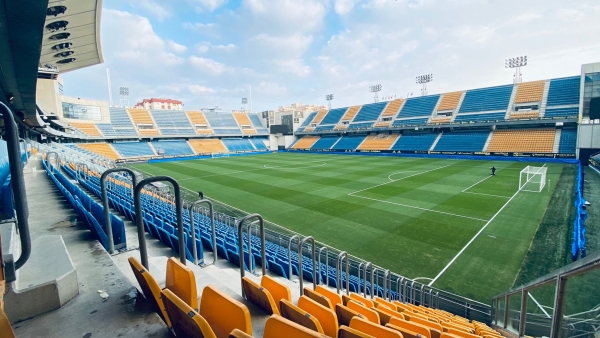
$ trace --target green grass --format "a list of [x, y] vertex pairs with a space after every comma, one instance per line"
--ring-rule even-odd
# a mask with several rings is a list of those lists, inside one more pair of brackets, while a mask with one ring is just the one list
[[[279, 153], [266, 155], [135, 165], [135, 169], [153, 175], [170, 175], [191, 192], [202, 190], [206, 196], [251, 213], [259, 213], [269, 221], [301, 234], [314, 236], [317, 240], [410, 278], [435, 278], [493, 216], [497, 216], [435, 282], [434, 286], [487, 303], [492, 296], [512, 286], [550, 200], [554, 185], [540, 193], [520, 192], [507, 204], [518, 189], [519, 171], [529, 164], [524, 162], [451, 160], [395, 157], [352, 156], [324, 154]], [[557, 164], [548, 164], [548, 179], [557, 182], [563, 167]], [[467, 188], [489, 176], [492, 164], [498, 169], [497, 174], [463, 192]]]

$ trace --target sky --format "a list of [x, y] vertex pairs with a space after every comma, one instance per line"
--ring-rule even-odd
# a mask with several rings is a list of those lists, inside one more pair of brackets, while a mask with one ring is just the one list
[[417, 75], [433, 74], [433, 81], [427, 86], [430, 94], [507, 84], [512, 83], [513, 71], [504, 67], [505, 58], [528, 55], [529, 64], [522, 69], [524, 81], [579, 75], [581, 64], [600, 61], [600, 3], [596, 0], [248, 0], [104, 0], [101, 25], [103, 64], [67, 73], [63, 77], [66, 96], [108, 101], [106, 69], [110, 69], [114, 103], [119, 103], [118, 87], [128, 87], [130, 106], [144, 98], [159, 97], [182, 100], [186, 110], [218, 107], [228, 110], [241, 108], [241, 97], [252, 97], [252, 111], [276, 110], [279, 106], [299, 102], [306, 104], [326, 104], [325, 94], [334, 94], [333, 108], [373, 102], [373, 95], [368, 91], [369, 85], [382, 84], [380, 97], [420, 95], [420, 86], [414, 82]]

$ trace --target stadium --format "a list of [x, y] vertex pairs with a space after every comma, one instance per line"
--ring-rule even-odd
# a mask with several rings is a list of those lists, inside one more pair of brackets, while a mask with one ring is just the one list
[[[600, 337], [600, 134], [600, 62], [574, 65], [581, 72], [522, 81], [522, 72], [529, 63], [526, 56], [506, 60], [514, 79], [485, 86], [474, 83], [462, 89], [434, 93], [431, 73], [415, 77], [422, 95], [380, 95], [381, 84], [368, 87], [373, 99], [332, 108], [333, 93], [324, 95], [329, 105], [312, 104], [253, 111], [252, 96], [242, 99], [243, 109], [198, 108], [177, 99], [149, 98], [130, 106], [128, 96], [135, 88], [119, 87], [120, 102], [114, 102], [107, 68], [109, 100], [65, 96], [66, 79], [102, 64], [117, 54], [103, 52], [103, 43], [117, 36], [101, 36], [103, 1], [0, 1], [0, 192], [0, 337], [403, 337], [407, 338]], [[100, 86], [90, 79], [89, 87]]]

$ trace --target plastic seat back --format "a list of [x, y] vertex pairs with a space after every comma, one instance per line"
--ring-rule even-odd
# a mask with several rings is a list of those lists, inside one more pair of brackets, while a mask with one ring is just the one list
[[291, 292], [288, 286], [266, 275], [264, 275], [261, 280], [261, 286], [269, 291], [274, 301], [280, 312], [281, 312], [280, 305], [280, 300], [284, 299], [291, 302]]
[[377, 303], [385, 305], [391, 309], [395, 311], [397, 311], [397, 306], [392, 302], [390, 302], [382, 298], [378, 297], [376, 297], [375, 300], [375, 306], [379, 305]]
[[280, 302], [281, 312], [281, 316], [304, 327], [320, 333], [324, 333], [322, 328], [317, 318], [313, 316], [304, 310], [294, 305], [289, 300], [282, 299]]
[[235, 329], [229, 334], [229, 338], [253, 338], [252, 336], [241, 331], [237, 329]]
[[447, 328], [447, 333], [456, 335], [457, 336], [465, 338], [480, 338], [480, 336], [466, 332], [465, 332], [462, 330], [457, 329], [450, 327]]
[[319, 293], [305, 286], [304, 291], [304, 295], [313, 300], [321, 305], [331, 309], [335, 310], [328, 298], [327, 298]]
[[373, 310], [377, 310], [378, 313], [382, 312], [392, 317], [396, 317], [401, 319], [405, 319], [405, 318], [402, 313], [392, 310], [384, 306], [379, 306], [375, 308], [373, 308]]
[[196, 282], [194, 274], [192, 270], [185, 266], [179, 261], [173, 257], [168, 259], [167, 264], [165, 288], [171, 291], [192, 308], [197, 309], [198, 307], [198, 298]]
[[390, 320], [393, 316], [390, 314], [382, 311], [382, 309], [388, 309], [383, 307], [378, 308], [374, 307], [370, 309], [378, 314], [380, 321], [380, 325], [385, 326]]
[[370, 335], [379, 338], [403, 338], [402, 334], [395, 330], [388, 328], [382, 326], [359, 317], [355, 317], [351, 320], [350, 327], [352, 328]]
[[347, 307], [363, 315], [363, 317], [372, 322], [379, 325], [380, 324], [380, 320], [379, 315], [378, 313], [360, 304], [353, 300], [350, 300], [347, 305]]
[[375, 337], [365, 333], [349, 327], [344, 325], [342, 325], [339, 330], [339, 333], [338, 338], [375, 338]]
[[345, 306], [340, 304], [336, 304], [336, 316], [337, 314], [339, 324], [348, 326], [350, 323], [351, 319], [355, 316], [363, 317], [362, 316], [362, 315], [355, 311]]
[[209, 285], [204, 288], [201, 299], [200, 308], [200, 315], [206, 319], [218, 338], [227, 338], [230, 332], [237, 329], [250, 335], [252, 334], [252, 325], [249, 311], [246, 306], [225, 294], [212, 285]]
[[389, 323], [395, 326], [403, 328], [422, 335], [423, 337], [428, 338], [432, 338], [431, 330], [432, 329], [426, 326], [415, 322], [403, 320], [398, 318], [392, 318]]
[[171, 323], [162, 300], [161, 289], [157, 282], [136, 258], [130, 257], [128, 259], [130, 266], [143, 293], [145, 298], [148, 302], [151, 309], [158, 314], [164, 320], [168, 327], [171, 327]]
[[404, 338], [422, 338], [423, 336], [419, 334], [402, 327], [396, 326], [390, 323], [389, 323], [385, 325], [385, 327], [396, 330], [397, 331], [401, 333]]
[[4, 312], [0, 307], [0, 334], [2, 337], [11, 338], [15, 338], [16, 336], [10, 324], [10, 322], [8, 318]]
[[214, 333], [207, 321], [186, 303], [169, 290], [165, 288], [162, 292], [164, 302], [166, 310], [172, 323], [172, 327], [175, 333], [178, 338], [193, 338], [197, 337], [216, 338]]
[[374, 303], [373, 301], [362, 296], [356, 293], [350, 293], [350, 298], [357, 300], [362, 303], [368, 308], [370, 308], [374, 307]]
[[410, 322], [412, 322], [417, 323], [435, 330], [439, 332], [444, 332], [442, 325], [441, 324], [416, 316], [414, 316], [410, 318]]
[[313, 316], [317, 318], [323, 329], [323, 333], [331, 337], [337, 337], [338, 326], [338, 322], [336, 314], [332, 310], [321, 305], [316, 302], [305, 296], [301, 296], [298, 301], [298, 307], [299, 307], [309, 313]]
[[336, 304], [340, 304], [344, 305], [342, 301], [342, 297], [338, 294], [320, 285], [318, 285], [315, 291], [329, 299], [330, 302], [332, 306], [335, 306]]
[[280, 316], [276, 315], [272, 315], [266, 322], [264, 332], [264, 338], [278, 338], [282, 337], [291, 338], [310, 338], [315, 337], [322, 338], [326, 338], [327, 336], [297, 324]]
[[469, 333], [474, 333], [474, 329], [472, 328], [466, 327], [466, 326], [455, 323], [449, 322], [444, 322], [440, 324], [444, 327], [445, 330], [443, 331], [447, 331], [447, 329], [451, 328], [463, 331]]
[[255, 304], [269, 315], [275, 314], [279, 314], [279, 310], [270, 293], [268, 290], [252, 281], [247, 275], [242, 278], [242, 286], [246, 296], [247, 300]]

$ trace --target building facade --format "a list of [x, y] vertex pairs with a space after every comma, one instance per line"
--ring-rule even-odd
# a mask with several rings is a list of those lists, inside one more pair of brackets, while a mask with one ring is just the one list
[[183, 110], [183, 104], [181, 101], [177, 100], [161, 98], [151, 98], [149, 99], [145, 99], [135, 105], [135, 108], [147, 109], [160, 110], [179, 110], [179, 111]]

